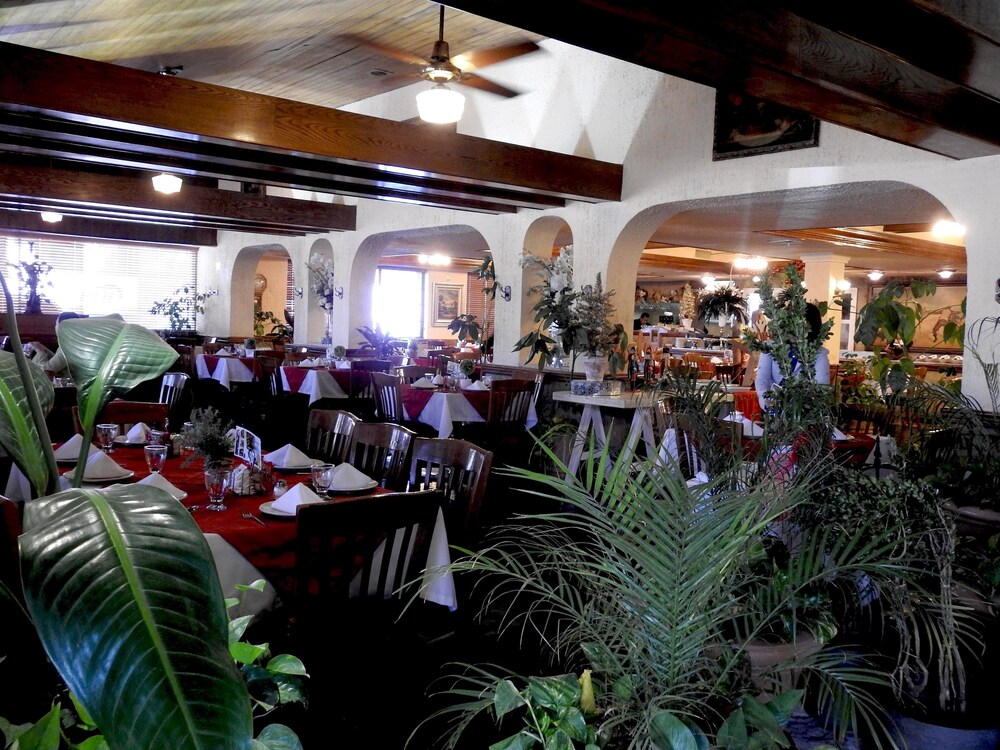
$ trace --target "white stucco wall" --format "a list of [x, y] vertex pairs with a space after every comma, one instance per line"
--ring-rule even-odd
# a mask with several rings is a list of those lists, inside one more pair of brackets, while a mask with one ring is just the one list
[[[969, 320], [1000, 313], [992, 291], [1000, 273], [1000, 255], [992, 247], [1000, 232], [1000, 217], [994, 207], [1000, 157], [955, 161], [823, 122], [819, 147], [763, 156], [712, 162], [711, 155], [714, 109], [714, 90], [549, 40], [543, 43], [541, 52], [488, 68], [484, 75], [526, 93], [509, 101], [466, 88], [467, 108], [458, 132], [624, 164], [623, 201], [598, 204], [572, 203], [562, 209], [493, 216], [359, 199], [357, 231], [326, 236], [346, 293], [335, 314], [335, 340], [353, 340], [352, 331], [370, 318], [370, 281], [388, 233], [464, 225], [480, 231], [494, 256], [501, 285], [511, 284], [514, 302], [496, 305], [496, 360], [506, 362], [518, 361], [509, 349], [525, 327], [522, 280], [518, 263], [529, 230], [541, 217], [564, 219], [573, 232], [577, 285], [588, 283], [601, 271], [607, 287], [621, 290], [621, 321], [631, 320], [631, 297], [639, 255], [652, 230], [676, 210], [671, 204], [763, 192], [893, 180], [911, 184], [935, 196], [968, 231]], [[204, 249], [199, 262], [199, 285], [229, 289], [233, 262], [242, 247], [276, 243], [274, 238], [227, 235], [217, 248]], [[280, 238], [295, 264], [296, 279], [307, 291], [295, 310], [297, 323], [308, 316], [308, 327], [296, 326], [298, 340], [318, 341], [323, 326], [322, 315], [310, 297], [304, 265], [314, 238]], [[428, 84], [421, 83], [350, 107], [355, 111], [398, 120], [415, 116], [414, 94]], [[234, 334], [243, 314], [225, 310], [221, 299], [206, 310], [205, 329], [232, 325]], [[981, 373], [967, 365], [965, 391], [981, 399], [985, 393]], [[859, 212], [878, 198], [859, 189]], [[250, 283], [241, 271], [231, 283]]]

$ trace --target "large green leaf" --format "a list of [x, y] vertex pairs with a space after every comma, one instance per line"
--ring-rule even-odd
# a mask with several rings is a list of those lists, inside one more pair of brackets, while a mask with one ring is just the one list
[[141, 484], [102, 489], [72, 489], [25, 504], [25, 532], [20, 541], [25, 598], [46, 651], [67, 684], [100, 728], [112, 749], [215, 750], [250, 748], [252, 735], [250, 697], [228, 651], [226, 617], [221, 589], [208, 545], [187, 511], [165, 492]]
[[165, 341], [148, 329], [111, 317], [66, 320], [61, 323], [58, 331], [59, 345], [65, 356], [78, 391], [79, 416], [86, 434], [90, 433], [99, 412], [108, 401], [123, 394], [145, 381], [164, 373], [179, 356]]
[[[32, 417], [24, 382], [22, 378], [13, 353], [2, 351], [0, 355], [0, 443], [25, 475], [38, 494], [44, 494], [49, 475], [45, 452], [47, 447], [43, 445]], [[42, 411], [46, 413], [51, 409], [54, 399], [54, 390], [46, 375], [39, 367], [29, 364], [31, 384], [37, 394]]]

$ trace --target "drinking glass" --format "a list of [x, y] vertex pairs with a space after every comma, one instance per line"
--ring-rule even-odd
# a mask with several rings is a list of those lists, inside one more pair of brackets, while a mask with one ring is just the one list
[[96, 426], [96, 435], [99, 447], [106, 453], [113, 453], [113, 443], [119, 432], [119, 424], [113, 424], [103, 423]]
[[162, 430], [150, 430], [147, 437], [147, 444], [151, 446], [168, 446], [170, 443], [170, 433]]
[[157, 474], [162, 470], [167, 456], [167, 445], [146, 445], [144, 448], [144, 455], [147, 466], [151, 474]]
[[320, 464], [311, 466], [311, 477], [314, 490], [321, 495], [325, 494], [329, 489], [332, 479], [332, 472], [334, 468], [334, 464]]
[[205, 470], [205, 484], [209, 497], [209, 503], [205, 506], [207, 510], [218, 511], [226, 510], [227, 506], [223, 502], [227, 491], [230, 485], [231, 477], [232, 472], [230, 468], [219, 468]]

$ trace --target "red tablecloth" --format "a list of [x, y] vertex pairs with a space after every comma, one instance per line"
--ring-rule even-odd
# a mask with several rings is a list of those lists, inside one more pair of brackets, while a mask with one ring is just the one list
[[484, 419], [488, 417], [489, 405], [489, 391], [459, 391], [442, 388], [434, 389], [415, 388], [404, 384], [401, 391], [401, 398], [404, 408], [411, 419], [416, 420], [433, 395], [438, 392], [445, 393], [459, 393], [469, 402]]
[[[210, 355], [206, 354], [204, 357], [204, 361], [209, 373], [214, 373], [215, 369], [218, 364], [220, 357], [216, 355]], [[256, 358], [252, 357], [240, 357], [239, 360], [249, 368], [251, 369], [255, 376], [259, 374], [259, 369], [256, 364]], [[225, 357], [225, 359], [233, 359], [233, 357]]]
[[754, 389], [748, 392], [739, 392], [733, 393], [734, 400], [733, 405], [735, 410], [741, 412], [747, 419], [756, 420], [763, 415], [759, 404], [758, 395]]

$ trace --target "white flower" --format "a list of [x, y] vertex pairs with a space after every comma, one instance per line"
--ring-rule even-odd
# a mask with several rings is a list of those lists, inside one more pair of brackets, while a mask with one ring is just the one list
[[332, 259], [323, 256], [318, 253], [314, 253], [306, 265], [312, 279], [311, 290], [318, 299], [318, 303], [321, 308], [329, 312], [333, 310], [334, 288], [334, 269]]

